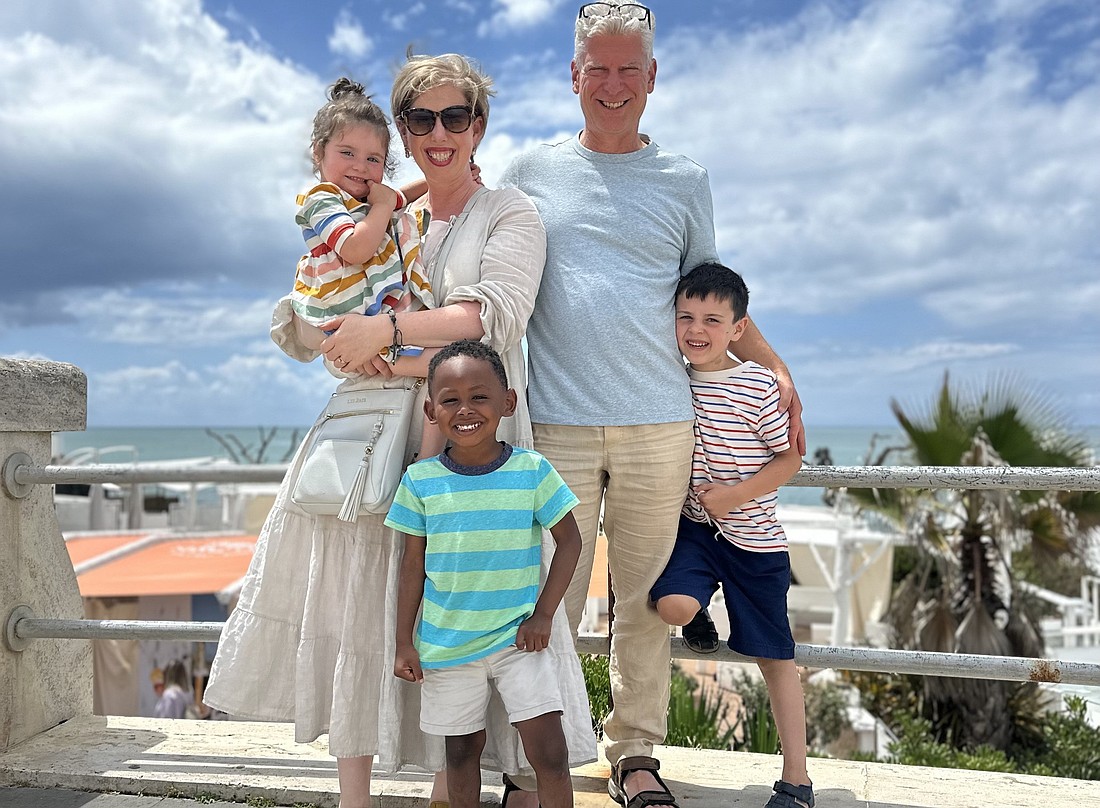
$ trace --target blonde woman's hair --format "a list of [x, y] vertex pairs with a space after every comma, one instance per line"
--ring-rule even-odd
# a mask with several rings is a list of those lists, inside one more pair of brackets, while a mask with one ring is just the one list
[[395, 78], [391, 95], [391, 110], [395, 123], [403, 112], [411, 107], [414, 99], [428, 90], [441, 86], [452, 86], [461, 91], [475, 118], [481, 116], [483, 128], [487, 121], [489, 110], [489, 98], [496, 93], [492, 88], [492, 79], [467, 57], [452, 53], [436, 56], [414, 55], [410, 52], [407, 56], [407, 61]]

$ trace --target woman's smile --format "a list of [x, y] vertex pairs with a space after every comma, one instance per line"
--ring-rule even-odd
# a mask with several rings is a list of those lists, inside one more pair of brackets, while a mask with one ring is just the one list
[[424, 150], [426, 155], [432, 163], [440, 166], [444, 166], [450, 163], [455, 153], [455, 149], [437, 148], [433, 148], [429, 147]]

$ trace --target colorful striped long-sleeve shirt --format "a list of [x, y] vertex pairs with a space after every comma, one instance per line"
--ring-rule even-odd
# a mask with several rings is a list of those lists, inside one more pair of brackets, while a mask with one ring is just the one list
[[713, 521], [726, 539], [738, 547], [755, 552], [782, 552], [788, 549], [786, 535], [776, 517], [777, 492], [773, 491], [748, 502], [721, 519], [712, 520], [694, 495], [695, 486], [708, 482], [735, 484], [753, 475], [778, 453], [789, 448], [789, 413], [780, 409], [778, 384], [774, 372], [753, 362], [746, 362], [728, 370], [705, 372], [688, 369], [695, 414], [695, 445], [692, 463], [691, 489], [683, 510], [685, 516], [699, 523]]
[[307, 252], [299, 261], [291, 301], [295, 314], [311, 325], [318, 326], [337, 316], [353, 312], [370, 315], [387, 312], [435, 307], [435, 303], [420, 255], [420, 238], [415, 217], [407, 211], [396, 211], [392, 229], [383, 240], [374, 256], [363, 264], [351, 264], [340, 258], [338, 251], [358, 223], [365, 218], [370, 205], [349, 195], [332, 183], [320, 183], [298, 197], [299, 208], [295, 220], [302, 230]]

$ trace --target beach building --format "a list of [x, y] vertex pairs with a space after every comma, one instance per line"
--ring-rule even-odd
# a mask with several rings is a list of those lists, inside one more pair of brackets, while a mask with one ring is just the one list
[[[65, 546], [75, 571], [86, 618], [100, 620], [137, 620], [203, 622], [223, 622], [232, 608], [255, 547], [257, 535], [240, 532], [213, 532], [183, 533], [167, 530], [116, 532], [73, 532], [65, 535]], [[154, 687], [167, 663], [180, 659], [194, 679], [193, 691], [198, 703], [216, 644], [162, 639], [93, 639], [93, 711], [98, 715], [153, 716], [158, 694]]]

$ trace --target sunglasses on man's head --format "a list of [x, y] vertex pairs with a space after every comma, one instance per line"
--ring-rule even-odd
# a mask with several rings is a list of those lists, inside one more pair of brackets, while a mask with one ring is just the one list
[[605, 2], [586, 3], [580, 7], [578, 18], [591, 18], [604, 17], [613, 15], [628, 19], [640, 20], [646, 23], [652, 29], [652, 18], [650, 9], [642, 5], [633, 3], [617, 4]]
[[446, 130], [454, 134], [459, 134], [468, 130], [472, 124], [473, 118], [472, 110], [466, 107], [456, 105], [437, 111], [421, 108], [410, 108], [402, 112], [399, 116], [404, 122], [409, 133], [415, 136], [424, 136], [428, 134], [434, 129], [437, 117], [441, 122]]

